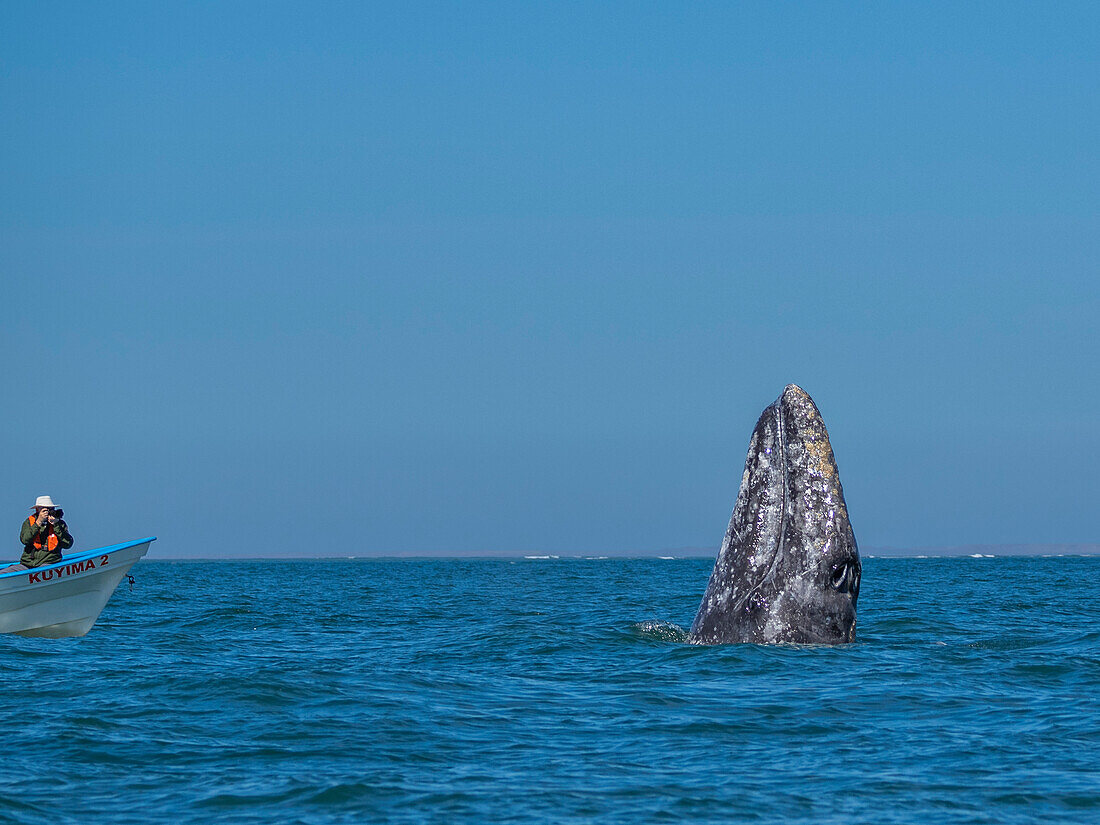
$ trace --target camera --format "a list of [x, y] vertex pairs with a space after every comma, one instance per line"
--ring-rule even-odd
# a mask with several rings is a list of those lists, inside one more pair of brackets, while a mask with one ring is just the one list
[[62, 519], [64, 514], [63, 509], [59, 508], [53, 508], [50, 515], [58, 519]]

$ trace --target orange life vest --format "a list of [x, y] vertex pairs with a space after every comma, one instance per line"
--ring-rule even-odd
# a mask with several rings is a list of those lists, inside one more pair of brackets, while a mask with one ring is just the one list
[[[58, 547], [59, 539], [51, 530], [47, 537], [45, 545], [48, 551], [53, 551]], [[33, 545], [36, 550], [41, 550], [44, 545], [42, 541], [41, 533], [33, 540]], [[36, 517], [32, 514], [27, 521], [36, 522]]]

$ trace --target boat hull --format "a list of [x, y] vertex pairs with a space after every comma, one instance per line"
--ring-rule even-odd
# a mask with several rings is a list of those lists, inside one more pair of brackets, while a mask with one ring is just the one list
[[68, 556], [59, 564], [0, 574], [0, 632], [36, 637], [55, 638], [83, 636], [91, 629], [119, 583], [137, 561], [144, 556], [155, 537], [138, 540], [82, 552]]

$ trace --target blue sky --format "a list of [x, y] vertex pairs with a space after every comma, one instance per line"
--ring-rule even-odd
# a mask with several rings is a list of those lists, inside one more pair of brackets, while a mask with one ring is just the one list
[[1096, 315], [1100, 309], [1100, 53], [1094, 4], [764, 3], [543, 4], [5, 3], [0, 12], [0, 296], [9, 310], [0, 331], [0, 365], [8, 392], [0, 502], [14, 529], [39, 493], [60, 500], [83, 547], [156, 533], [163, 556], [525, 552], [651, 552], [721, 543], [756, 416], [791, 381], [812, 393], [829, 427], [857, 537], [863, 547], [1100, 541], [1093, 512], [1100, 494]]

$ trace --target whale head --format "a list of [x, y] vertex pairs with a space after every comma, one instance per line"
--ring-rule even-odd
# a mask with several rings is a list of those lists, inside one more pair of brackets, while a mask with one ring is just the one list
[[819, 411], [807, 392], [792, 383], [762, 414], [752, 434], [740, 488], [729, 526], [688, 638], [695, 643], [713, 644], [737, 642], [827, 644], [850, 642], [855, 639], [856, 609], [862, 567], [829, 437]]

